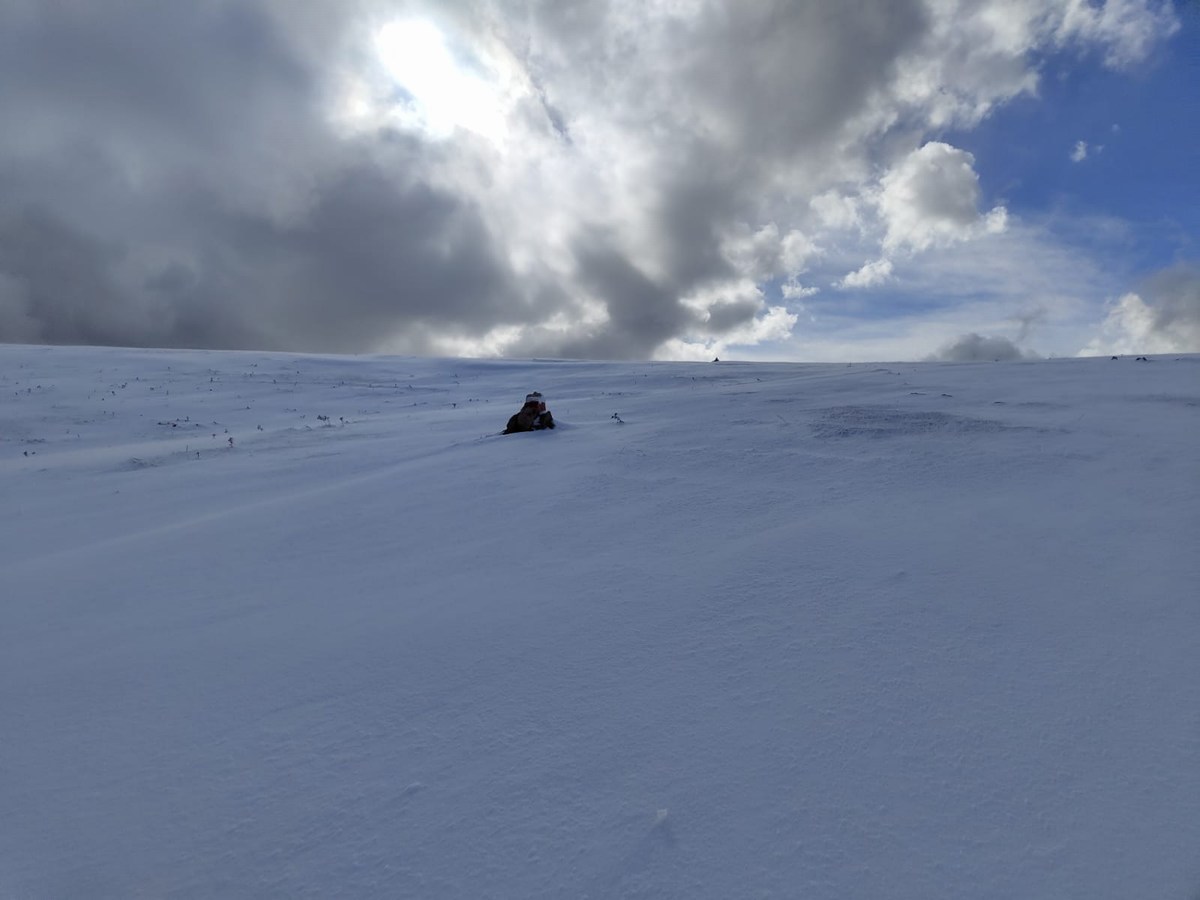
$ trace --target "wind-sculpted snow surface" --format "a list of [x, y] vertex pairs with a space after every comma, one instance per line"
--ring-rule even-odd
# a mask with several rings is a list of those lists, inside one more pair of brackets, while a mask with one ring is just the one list
[[[867, 366], [466, 361], [0, 346], [0, 897], [837, 898], [1194, 898], [1200, 890], [1200, 358]], [[526, 392], [542, 390], [562, 427], [551, 433], [497, 435]]]

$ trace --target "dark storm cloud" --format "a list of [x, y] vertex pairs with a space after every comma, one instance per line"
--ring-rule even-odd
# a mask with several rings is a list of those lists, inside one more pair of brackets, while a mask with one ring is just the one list
[[143, 318], [130, 308], [110, 271], [122, 255], [120, 248], [76, 231], [44, 211], [28, 209], [0, 222], [0, 328], [9, 341], [39, 342], [52, 338], [55, 343], [98, 344], [120, 342], [146, 330]]
[[748, 300], [718, 301], [710, 307], [708, 323], [709, 329], [715, 334], [722, 335], [752, 320], [759, 306], [756, 302]]
[[739, 201], [736, 188], [729, 180], [730, 169], [725, 160], [708, 158], [707, 164], [689, 160], [680, 166], [680, 171], [663, 177], [663, 194], [655, 219], [656, 230], [662, 237], [662, 253], [672, 279], [682, 293], [697, 285], [734, 276], [734, 269], [721, 254], [719, 228], [738, 212]]
[[517, 309], [507, 272], [489, 251], [490, 241], [474, 212], [459, 199], [421, 183], [406, 185], [366, 164], [347, 170], [320, 190], [312, 206], [298, 222], [281, 224], [264, 217], [218, 215], [208, 240], [211, 254], [195, 271], [180, 263], [171, 263], [148, 285], [178, 314], [168, 341], [185, 344], [190, 334], [200, 334], [210, 343], [351, 352], [374, 346], [382, 335], [393, 335], [403, 344], [407, 331], [416, 351], [428, 333], [477, 334]]
[[27, 211], [0, 222], [0, 306], [10, 309], [0, 322], [25, 321], [22, 331], [8, 339], [71, 343], [121, 343], [186, 346], [290, 348], [349, 352], [373, 346], [381, 335], [414, 329], [414, 333], [477, 334], [521, 309], [511, 291], [511, 278], [490, 249], [490, 240], [473, 210], [455, 197], [422, 184], [404, 186], [369, 165], [349, 169], [320, 190], [310, 211], [294, 225], [220, 209], [211, 196], [190, 199], [192, 224], [208, 226], [185, 246], [183, 257], [146, 270], [140, 283], [123, 280], [121, 270], [130, 252], [123, 246], [74, 229], [45, 211]]
[[752, 136], [756, 145], [767, 150], [767, 159], [791, 160], [802, 150], [835, 146], [847, 121], [847, 111], [859, 109], [872, 90], [891, 79], [897, 59], [923, 36], [927, 21], [926, 5], [918, 0], [879, 3], [874, 0], [844, 0], [839, 3], [778, 1], [709, 6], [697, 43], [689, 49], [685, 71], [696, 87], [695, 94], [721, 118], [733, 123], [732, 134]]
[[576, 249], [580, 283], [603, 301], [610, 320], [603, 326], [563, 343], [557, 351], [548, 346], [541, 352], [579, 358], [635, 359], [648, 357], [657, 345], [678, 333], [693, 317], [680, 303], [670, 288], [656, 282], [638, 269], [621, 253], [615, 250], [600, 237], [591, 237]]
[[430, 162], [419, 142], [382, 131], [356, 141], [335, 139], [318, 113], [322, 90], [319, 64], [301, 57], [265, 9], [249, 3], [37, 4], [0, 11], [0, 78], [5, 84], [0, 119], [23, 126], [0, 138], [0, 340], [345, 350], [369, 349], [388, 335], [417, 352], [431, 333], [474, 335], [525, 313], [478, 212], [469, 200], [421, 179]]
[[0, 77], [5, 85], [0, 114], [20, 135], [9, 134], [5, 148], [31, 149], [39, 143], [89, 141], [139, 157], [166, 153], [209, 152], [236, 144], [249, 134], [258, 137], [256, 120], [272, 108], [283, 107], [288, 117], [303, 118], [315, 94], [317, 73], [293, 55], [271, 18], [255, 3], [164, 4], [135, 0], [105, 4], [52, 2], [8, 4], [0, 13]]
[[414, 327], [474, 335], [514, 314], [519, 307], [506, 270], [491, 249], [490, 238], [474, 211], [459, 199], [421, 183], [398, 187], [394, 176], [363, 165], [348, 171], [327, 187], [301, 225], [283, 228], [260, 220], [244, 222], [238, 247], [246, 266], [257, 260], [270, 272], [263, 285], [271, 296], [286, 298], [275, 316], [261, 323], [263, 329], [287, 323], [281, 338], [293, 343], [314, 336], [321, 345], [348, 351], [371, 345], [380, 333]]

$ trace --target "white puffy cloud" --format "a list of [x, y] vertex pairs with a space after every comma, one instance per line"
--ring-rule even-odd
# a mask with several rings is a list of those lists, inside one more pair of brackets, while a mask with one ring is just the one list
[[1101, 334], [1080, 352], [1081, 357], [1111, 353], [1124, 354], [1166, 352], [1180, 348], [1171, 346], [1174, 342], [1156, 332], [1154, 311], [1137, 293], [1127, 293], [1112, 304], [1100, 330]]
[[845, 288], [869, 288], [885, 283], [892, 277], [894, 267], [890, 259], [882, 258], [866, 264], [859, 269], [847, 275], [839, 282], [839, 286]]
[[1177, 266], [1159, 273], [1146, 284], [1143, 294], [1128, 292], [1110, 305], [1108, 313], [1097, 334], [1078, 355], [1084, 356], [1112, 354], [1200, 353], [1200, 270], [1192, 266]]
[[882, 178], [878, 204], [886, 229], [883, 245], [888, 252], [903, 249], [921, 250], [969, 239], [982, 233], [1004, 231], [1007, 215], [1004, 207], [996, 207], [984, 216], [979, 211], [980, 188], [972, 154], [941, 142], [929, 142], [911, 153]]

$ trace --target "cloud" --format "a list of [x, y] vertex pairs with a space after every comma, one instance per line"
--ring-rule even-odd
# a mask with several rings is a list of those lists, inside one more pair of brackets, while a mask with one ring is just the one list
[[972, 154], [941, 142], [929, 142], [911, 153], [882, 178], [878, 204], [887, 227], [883, 247], [890, 251], [906, 248], [919, 251], [935, 246], [967, 240], [981, 233], [994, 233], [1005, 229], [1007, 214], [1003, 207], [997, 207], [983, 216], [978, 209], [980, 190]]
[[[1022, 348], [1035, 348], [1041, 353], [1071, 354], [1091, 340], [1097, 324], [1097, 298], [1110, 291], [1115, 277], [1109, 260], [1129, 243], [1128, 229], [1104, 219], [1065, 223], [1055, 218], [1027, 219], [1014, 217], [1003, 232], [982, 235], [969, 241], [929, 249], [917, 255], [897, 256], [886, 288], [847, 288], [806, 298], [805, 309], [819, 320], [821, 333], [830, 340], [855, 335], [862, 343], [861, 350], [853, 350], [853, 359], [864, 359], [868, 353], [886, 353], [888, 359], [918, 359], [965, 333], [1008, 336]], [[888, 343], [881, 345], [869, 333], [855, 327], [854, 319], [887, 332]], [[800, 327], [813, 330], [815, 326], [803, 320]]]
[[840, 230], [858, 227], [862, 224], [859, 201], [852, 197], [844, 196], [835, 191], [828, 191], [812, 198], [809, 205], [816, 214], [821, 225], [831, 229]]
[[938, 349], [929, 359], [939, 361], [967, 362], [982, 361], [1009, 361], [1028, 358], [1028, 355], [1009, 339], [1001, 337], [986, 337], [971, 332]]
[[1084, 161], [1088, 155], [1088, 144], [1084, 141], [1077, 141], [1070, 155], [1071, 161], [1078, 163]]
[[989, 238], [1006, 225], [1002, 206], [986, 212], [971, 154], [934, 139], [949, 127], [971, 128], [1001, 104], [1036, 91], [1040, 58], [1060, 48], [1096, 48], [1113, 67], [1143, 59], [1175, 25], [1171, 11], [1150, 1], [1112, 0], [1100, 11], [1079, 0], [1013, 4], [1004, 0], [897, 0], [883, 5], [839, 2], [563, 3], [558, 0], [349, 0], [334, 5], [275, 0], [180, 5], [130, 0], [117, 4], [15, 2], [0, 5], [0, 326], [0, 340], [323, 350], [644, 358], [785, 339], [798, 318], [789, 306], [813, 299], [816, 265], [840, 267], [823, 284], [869, 285], [893, 260]]
[[866, 264], [860, 269], [845, 276], [838, 284], [843, 288], [867, 288], [879, 285], [888, 281], [892, 275], [894, 266], [889, 259], [879, 259]]
[[1154, 45], [1176, 33], [1181, 27], [1170, 2], [1149, 4], [1132, 0], [1111, 0], [1099, 5], [1080, 0], [1063, 3], [1053, 14], [1056, 41], [1061, 44], [1076, 43], [1100, 48], [1109, 67], [1116, 69], [1125, 69], [1144, 60]]
[[1080, 352], [1080, 356], [1144, 353], [1200, 353], [1200, 268], [1194, 265], [1179, 265], [1158, 273], [1149, 280], [1141, 293], [1127, 293], [1112, 304], [1095, 338]]
[[80, 344], [106, 343], [127, 334], [138, 335], [146, 328], [144, 312], [123, 302], [121, 290], [111, 271], [122, 256], [121, 247], [78, 232], [51, 215], [31, 210], [0, 221], [0, 322], [15, 340], [41, 342], [46, 323], [52, 323], [60, 342]]

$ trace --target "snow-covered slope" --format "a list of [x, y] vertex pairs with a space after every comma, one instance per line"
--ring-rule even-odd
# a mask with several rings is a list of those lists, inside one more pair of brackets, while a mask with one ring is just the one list
[[[852, 898], [1195, 898], [1200, 884], [1200, 358], [1099, 359], [997, 364], [789, 365], [454, 361], [0, 346], [0, 897]], [[562, 426], [553, 433], [497, 436], [527, 390], [541, 389]]]

